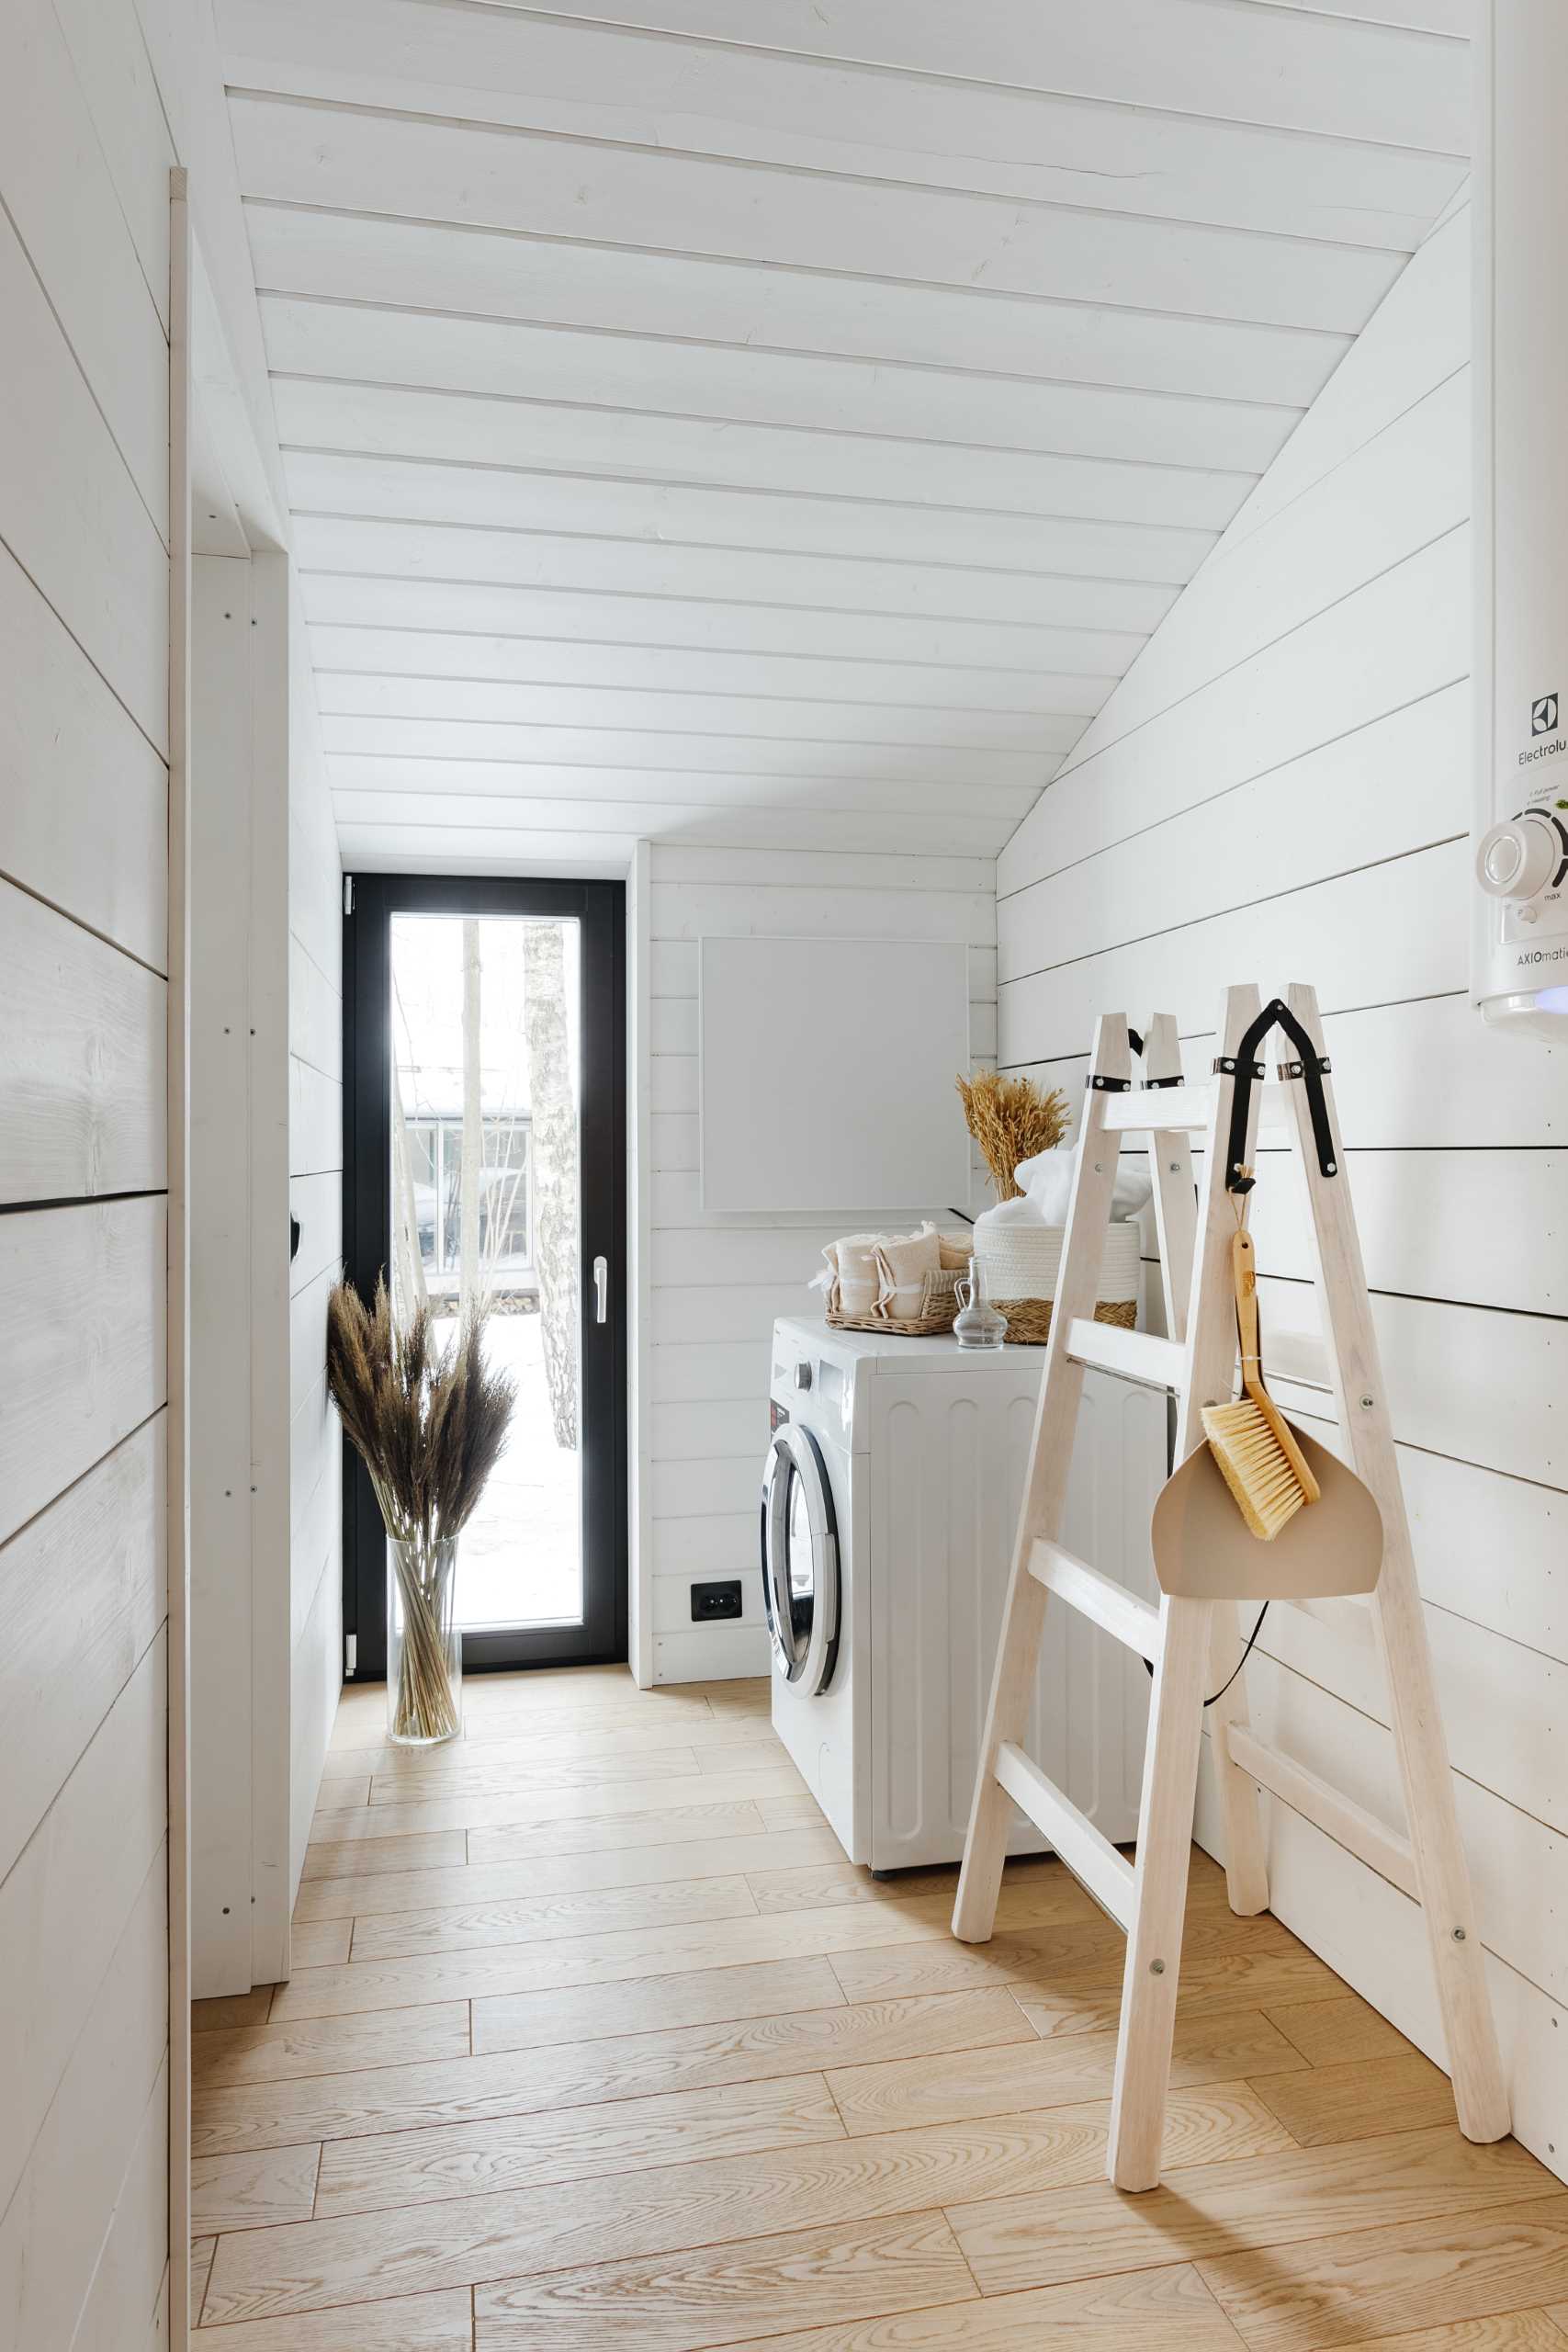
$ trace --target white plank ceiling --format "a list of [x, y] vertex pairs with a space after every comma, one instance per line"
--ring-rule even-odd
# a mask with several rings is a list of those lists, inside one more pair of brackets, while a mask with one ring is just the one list
[[637, 836], [722, 846], [990, 854], [1006, 839], [1298, 422], [1462, 179], [1468, 133], [1468, 0], [565, 0], [549, 9], [487, 0], [217, 0], [233, 123], [344, 849], [350, 863], [589, 869], [623, 861]]

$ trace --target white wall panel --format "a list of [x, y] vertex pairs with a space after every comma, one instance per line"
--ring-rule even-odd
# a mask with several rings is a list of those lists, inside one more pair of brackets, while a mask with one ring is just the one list
[[[259, 285], [282, 293], [457, 310], [478, 317], [592, 327], [611, 311], [626, 330], [764, 350], [824, 353], [894, 365], [949, 368], [957, 350], [969, 367], [1005, 378], [1120, 385], [1292, 407], [1309, 402], [1327, 379], [1349, 339], [1330, 330], [1247, 327], [1208, 317], [1172, 318], [1069, 301], [1046, 305], [991, 292], [880, 279], [858, 282], [807, 271], [767, 272], [707, 254], [669, 254], [541, 240], [522, 243], [502, 232], [355, 214], [309, 218], [261, 202], [246, 209]], [[1144, 122], [1134, 134], [1145, 142], [1156, 127]], [[288, 469], [296, 485], [303, 470], [298, 458]], [[421, 8], [445, 29], [446, 16]]]
[[[483, 9], [453, 24], [439, 7], [403, 1], [388, 15], [372, 14], [368, 0], [299, 16], [269, 0], [230, 0], [223, 12], [237, 84], [639, 142], [654, 120], [664, 146], [974, 190], [1398, 245], [1451, 191], [1458, 168], [1450, 157], [1389, 148], [1368, 164], [1367, 212], [1346, 206], [1342, 159], [1318, 153], [1319, 141], [1280, 136], [1269, 126], [1279, 83], [1235, 121], [1187, 115], [1157, 98], [1155, 111], [1082, 107], [1043, 88], [1015, 86], [1023, 48], [1001, 46], [993, 75], [962, 63], [936, 117], [920, 74], [866, 73], [867, 53], [814, 25], [787, 24], [788, 50], [739, 41], [734, 18], [709, 17], [694, 47], [682, 24], [643, 14], [660, 40], [628, 41], [622, 24], [546, 18], [519, 38]], [[1452, 58], [1406, 44], [1406, 59], [1429, 100], [1452, 87]], [[1402, 21], [1422, 0], [1360, 1], [1333, 13]], [[1062, 65], [1082, 71], [1081, 52], [1053, 38], [1043, 79]], [[1345, 65], [1352, 73], [1377, 35], [1361, 33]], [[1461, 0], [1430, 0], [1454, 30]], [[883, 10], [881, 31], [909, 17]], [[1165, 38], [1193, 20], [1165, 17]]]
[[9, 1536], [164, 1403], [164, 1203], [160, 1195], [13, 1214], [0, 1219], [0, 1295], [6, 1303], [8, 1340], [0, 1356], [0, 1530]]
[[6, 1203], [162, 1189], [165, 1182], [164, 1092], [167, 1016], [165, 982], [154, 973], [38, 899], [0, 881], [0, 928], [6, 944], [7, 1018], [0, 1027], [0, 1200]]
[[[98, 2269], [155, 2089], [164, 2086], [162, 2058], [167, 2016], [166, 1848], [160, 1846], [149, 1867], [0, 2225], [0, 2307], [16, 2324], [13, 2344], [30, 2352], [70, 2352], [86, 2286]], [[166, 2222], [159, 2211], [154, 2251], [160, 2272], [167, 2243]]]
[[7, 649], [6, 690], [0, 706], [0, 872], [158, 971], [166, 966], [167, 775], [163, 760], [12, 556], [0, 547], [0, 632]]
[[[1230, 980], [1313, 980], [1320, 994], [1423, 1593], [1521, 2138], [1561, 2172], [1568, 1984], [1562, 1964], [1563, 1811], [1558, 1763], [1567, 1639], [1560, 1567], [1568, 1464], [1555, 1424], [1568, 1297], [1558, 1162], [1568, 1123], [1568, 1065], [1562, 1051], [1490, 1035], [1466, 1002], [1469, 900], [1466, 220], [1461, 209], [1420, 253], [1232, 528], [1002, 854], [1000, 1059], [1077, 1091], [1098, 1010], [1176, 1011], [1190, 1076], [1207, 1073], [1220, 992]], [[1365, 1610], [1321, 1604], [1272, 1612], [1246, 1679], [1259, 1730], [1393, 1824], [1402, 1819], [1387, 1703]], [[1414, 1906], [1277, 1802], [1269, 1836], [1279, 1915], [1425, 2048], [1442, 2056]], [[1300, 1174], [1271, 1148], [1261, 1152], [1252, 1215], [1260, 1251], [1265, 1341], [1281, 1395], [1334, 1444]], [[1211, 1845], [1219, 1826], [1207, 1789], [1199, 1821]]]
[[136, 1668], [164, 1618], [166, 1495], [164, 1417], [158, 1412], [0, 1548], [0, 1586], [8, 1636], [0, 1653], [0, 1881], [8, 1871]]
[[896, 208], [876, 184], [804, 177], [769, 167], [626, 146], [604, 147], [372, 111], [335, 114], [328, 139], [314, 108], [247, 93], [231, 102], [241, 178], [246, 196], [589, 239], [956, 286], [985, 280], [1003, 291], [1092, 301], [1115, 284], [1129, 305], [1352, 333], [1398, 275], [1398, 256], [1348, 245], [1325, 247], [1285, 238], [1254, 242], [1231, 231], [1063, 208], [1020, 209], [1009, 200], [964, 191], [905, 188]]
[[288, 968], [289, 1108], [288, 1161], [291, 1209], [300, 1225], [299, 1252], [290, 1267], [289, 1361], [289, 1770], [288, 1899], [298, 1885], [343, 1668], [341, 1566], [341, 1436], [324, 1389], [325, 1298], [342, 1266], [342, 876], [302, 613], [291, 595], [289, 621], [289, 918]]
[[7, 321], [8, 364], [0, 379], [0, 535], [156, 750], [166, 749], [166, 548], [85, 380], [23, 245], [8, 221], [0, 222], [0, 313]]
[[0, 1973], [10, 1993], [0, 2015], [0, 2197], [10, 2199], [164, 1836], [165, 1798], [163, 1729], [167, 1692], [162, 1634], [150, 1646], [0, 1889]]
[[[653, 1630], [653, 1676], [664, 1681], [766, 1670], [766, 1645], [756, 1589], [755, 1488], [766, 1441], [771, 1329], [776, 1315], [820, 1312], [820, 1296], [807, 1289], [825, 1244], [847, 1227], [795, 1213], [739, 1217], [703, 1212], [696, 1181], [695, 1055], [697, 942], [705, 935], [762, 933], [964, 940], [969, 944], [971, 1019], [988, 1046], [995, 1002], [994, 906], [984, 860], [882, 855], [837, 859], [799, 851], [773, 854], [655, 847], [650, 887], [650, 1349], [642, 1471], [652, 1508], [645, 1595]], [[741, 1621], [705, 1626], [691, 1625], [689, 1592], [694, 1577], [739, 1577], [746, 1605]], [[852, 1222], [889, 1223], [874, 1203]], [[803, 1071], [789, 1074], [785, 1086], [810, 1082]]]

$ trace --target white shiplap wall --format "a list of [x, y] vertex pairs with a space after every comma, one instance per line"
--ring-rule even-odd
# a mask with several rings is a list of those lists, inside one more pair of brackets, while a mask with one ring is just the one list
[[[1075, 1087], [1100, 1007], [1176, 1011], [1195, 1075], [1207, 1066], [1218, 992], [1231, 979], [1313, 980], [1322, 1003], [1468, 1845], [1521, 2139], [1562, 2173], [1568, 2160], [1568, 1793], [1560, 1745], [1568, 1644], [1562, 1550], [1568, 1453], [1556, 1424], [1568, 1286], [1562, 1202], [1568, 1057], [1486, 1033], [1466, 1001], [1469, 897], [1468, 211], [1461, 208], [1429, 241], [998, 863], [1000, 1057]], [[1364, 1612], [1275, 1610], [1247, 1678], [1260, 1728], [1387, 1819], [1402, 1819], [1386, 1705]], [[1442, 2051], [1415, 1906], [1280, 1803], [1269, 1804], [1275, 1909], [1334, 1966], [1436, 2057]], [[1280, 1352], [1316, 1327], [1298, 1190], [1288, 1162], [1266, 1154], [1255, 1200], [1267, 1329]], [[1324, 1391], [1294, 1390], [1307, 1412], [1332, 1413]]]
[[[756, 1497], [768, 1433], [769, 1340], [777, 1315], [820, 1313], [820, 1295], [807, 1289], [825, 1244], [845, 1231], [911, 1221], [869, 1205], [827, 1223], [812, 1216], [716, 1215], [699, 1204], [696, 1033], [698, 943], [703, 936], [756, 934], [963, 941], [970, 947], [971, 1046], [976, 1060], [992, 1057], [995, 1040], [994, 869], [990, 859], [674, 849], [654, 844], [648, 880], [648, 1046], [647, 1314], [650, 1344], [641, 1354], [640, 1538], [647, 1547], [637, 1601], [651, 1628], [646, 1657], [658, 1682], [765, 1672], [767, 1655], [757, 1564]], [[694, 1578], [741, 1577], [744, 1620], [697, 1627], [691, 1623], [690, 1587]], [[779, 1116], [813, 1083], [809, 1067], [781, 1072]], [[951, 1204], [932, 1201], [927, 1212], [938, 1218]], [[760, 1040], [767, 1008], [758, 1007]]]
[[238, 157], [344, 851], [352, 865], [622, 872], [638, 838], [689, 847], [993, 855], [1277, 455], [1463, 175], [1469, 0], [996, 0], [957, 10], [926, 0], [659, 0], [659, 6], [452, 6], [438, 0], [216, 0]]
[[[0, 2340], [38, 2352], [113, 2343], [137, 2352], [157, 2341], [166, 2259], [167, 2052], [164, 972], [166, 960], [169, 139], [131, 6], [15, 0], [0, 30]], [[154, 100], [140, 110], [127, 104], [127, 67]]]
[[326, 1397], [324, 1365], [326, 1299], [341, 1267], [342, 1142], [342, 876], [303, 628], [291, 595], [289, 684], [289, 1193], [302, 1233], [290, 1277], [290, 1905], [298, 1885], [333, 1718], [343, 1679], [341, 1562], [341, 1445], [336, 1417]]

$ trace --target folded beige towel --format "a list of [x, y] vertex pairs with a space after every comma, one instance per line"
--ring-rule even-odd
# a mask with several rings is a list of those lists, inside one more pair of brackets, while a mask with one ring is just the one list
[[897, 1319], [911, 1319], [919, 1314], [927, 1276], [940, 1270], [941, 1242], [935, 1228], [928, 1224], [913, 1236], [886, 1238], [876, 1253], [881, 1279], [880, 1302], [884, 1311]]
[[833, 1247], [838, 1276], [838, 1309], [844, 1315], [862, 1317], [874, 1313], [878, 1308], [883, 1284], [878, 1261], [878, 1236], [860, 1235], [842, 1238]]

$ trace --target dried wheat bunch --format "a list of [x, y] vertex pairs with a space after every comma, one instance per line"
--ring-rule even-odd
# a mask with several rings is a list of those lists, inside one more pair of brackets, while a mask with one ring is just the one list
[[434, 1343], [429, 1307], [422, 1303], [403, 1327], [395, 1321], [384, 1279], [378, 1279], [370, 1309], [349, 1283], [335, 1284], [328, 1303], [327, 1360], [328, 1385], [349, 1438], [365, 1460], [389, 1535], [426, 1544], [457, 1534], [472, 1514], [506, 1440], [516, 1391], [512, 1376], [487, 1368], [482, 1350], [486, 1316], [482, 1308], [463, 1320], [455, 1341], [443, 1348]]
[[1013, 1174], [1022, 1160], [1057, 1146], [1066, 1135], [1068, 1122], [1066, 1099], [1058, 1089], [1043, 1094], [1028, 1078], [1009, 1078], [995, 1070], [985, 1070], [969, 1080], [960, 1076], [956, 1081], [970, 1133], [979, 1146], [990, 1171], [998, 1202], [1020, 1196], [1021, 1190]]

